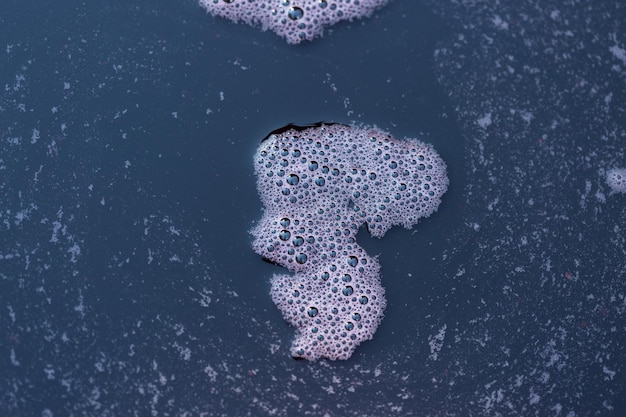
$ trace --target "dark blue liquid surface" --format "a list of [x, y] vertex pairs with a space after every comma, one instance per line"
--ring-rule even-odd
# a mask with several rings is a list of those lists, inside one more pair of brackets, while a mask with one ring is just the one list
[[[0, 414], [10, 416], [226, 415], [618, 416], [623, 414], [626, 251], [626, 195], [611, 193], [603, 178], [605, 170], [626, 165], [624, 9], [619, 2], [521, 2], [508, 6], [464, 6], [451, 2], [404, 2], [395, 0], [368, 19], [339, 25], [311, 44], [289, 46], [273, 34], [210, 17], [194, 2], [54, 3], [8, 1], [1, 6], [2, 39], [0, 121]], [[261, 215], [251, 156], [265, 134], [288, 123], [308, 124], [319, 121], [375, 125], [397, 137], [417, 137], [434, 145], [449, 167], [450, 187], [438, 212], [411, 230], [393, 229], [382, 239], [369, 239], [365, 230], [358, 237], [368, 253], [379, 254], [388, 301], [386, 316], [374, 339], [362, 345], [349, 361], [312, 363], [291, 360], [288, 351], [293, 333], [269, 298], [269, 277], [282, 269], [265, 263], [251, 251], [248, 230]]]

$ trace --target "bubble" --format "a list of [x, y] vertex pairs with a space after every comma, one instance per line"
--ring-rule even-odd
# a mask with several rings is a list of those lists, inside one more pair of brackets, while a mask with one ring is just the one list
[[288, 15], [290, 19], [295, 20], [301, 19], [303, 17], [304, 13], [302, 9], [298, 7], [290, 7], [288, 11]]
[[358, 258], [355, 256], [349, 256], [348, 260], [348, 264], [353, 267], [356, 267], [358, 263]]
[[294, 186], [298, 184], [300, 179], [297, 174], [290, 174], [287, 179], [287, 183], [293, 186]]
[[354, 290], [352, 286], [346, 286], [342, 291], [343, 295], [345, 296], [349, 296], [353, 294]]
[[359, 303], [365, 305], [363, 304], [367, 304], [369, 301], [368, 297], [364, 296], [361, 296], [359, 299]]
[[280, 221], [280, 225], [283, 227], [289, 227], [290, 223], [290, 219], [286, 218], [282, 218]]
[[290, 238], [291, 234], [288, 230], [281, 230], [279, 234], [279, 239], [283, 241], [286, 241]]
[[296, 256], [296, 261], [298, 264], [302, 264], [306, 263], [307, 259], [308, 259], [306, 254], [302, 253], [301, 253]]
[[300, 236], [296, 236], [292, 242], [294, 246], [298, 247], [304, 244], [304, 238]]
[[[315, 317], [317, 316], [319, 312], [317, 308], [312, 306], [308, 309], [307, 313], [309, 317]], [[314, 332], [318, 331], [317, 330], [317, 328], [313, 328], [315, 329]]]
[[318, 177], [315, 181], [316, 185], [320, 186], [320, 187], [324, 186], [326, 181], [325, 180], [323, 177]]
[[316, 161], [310, 161], [308, 167], [310, 171], [314, 171], [318, 169], [319, 165]]
[[354, 324], [351, 322], [346, 322], [344, 326], [345, 330], [346, 330], [350, 331], [354, 329]]

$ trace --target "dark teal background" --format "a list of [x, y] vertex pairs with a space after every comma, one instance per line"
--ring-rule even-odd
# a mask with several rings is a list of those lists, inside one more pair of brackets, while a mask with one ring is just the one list
[[[436, 416], [618, 416], [623, 414], [626, 251], [626, 196], [611, 194], [602, 177], [606, 169], [626, 166], [625, 65], [618, 52], [626, 47], [624, 6], [619, 2], [513, 2], [496, 5], [394, 0], [370, 18], [332, 27], [317, 41], [292, 47], [273, 34], [211, 17], [193, 1], [130, 2], [64, 2], [4, 1], [0, 7], [0, 75], [3, 87], [0, 102], [0, 414], [8, 416], [393, 415]], [[293, 362], [288, 351], [293, 333], [269, 298], [269, 277], [282, 269], [265, 263], [250, 248], [249, 229], [261, 215], [251, 156], [266, 133], [289, 123], [307, 124], [319, 121], [374, 125], [398, 137], [416, 137], [433, 144], [449, 166], [450, 187], [438, 212], [412, 230], [394, 229], [379, 241], [362, 231], [358, 240], [370, 254], [379, 254], [388, 301], [386, 316], [374, 339], [362, 345], [348, 362]], [[441, 331], [446, 336], [435, 349], [429, 343]]]

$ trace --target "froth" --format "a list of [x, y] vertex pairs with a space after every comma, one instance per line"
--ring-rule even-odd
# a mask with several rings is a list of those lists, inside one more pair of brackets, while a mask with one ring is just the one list
[[389, 0], [356, 0], [352, 1], [334, 0], [206, 0], [200, 0], [200, 4], [208, 10], [212, 15], [226, 18], [236, 22], [244, 22], [253, 26], [258, 26], [265, 30], [271, 30], [286, 39], [288, 43], [296, 44], [306, 40], [311, 40], [322, 34], [324, 27], [341, 21], [364, 17], [369, 15], [377, 8], [385, 4]]
[[626, 193], [626, 168], [615, 168], [607, 171], [606, 175], [606, 179], [607, 183], [611, 188], [615, 192], [622, 193]]
[[254, 250], [267, 259], [292, 271], [295, 275], [277, 275], [272, 278], [271, 296], [287, 320], [299, 330], [292, 347], [292, 356], [315, 360], [322, 357], [332, 359], [347, 359], [362, 341], [371, 339], [382, 318], [386, 302], [380, 280], [380, 264], [356, 243], [358, 229], [365, 225], [373, 236], [382, 237], [394, 224], [410, 228], [421, 219], [435, 212], [448, 185], [445, 164], [431, 146], [416, 140], [397, 140], [382, 131], [335, 124], [320, 124], [308, 127], [289, 126], [272, 133], [261, 144], [255, 156], [255, 168], [258, 190], [265, 208], [263, 217], [252, 230]]

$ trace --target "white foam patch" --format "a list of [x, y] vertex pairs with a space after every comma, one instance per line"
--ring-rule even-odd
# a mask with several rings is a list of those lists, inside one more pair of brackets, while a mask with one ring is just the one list
[[212, 15], [226, 18], [236, 22], [243, 22], [252, 26], [259, 27], [263, 30], [271, 30], [292, 44], [297, 44], [305, 40], [310, 41], [322, 34], [325, 27], [330, 26], [341, 21], [351, 20], [368, 16], [375, 10], [388, 2], [388, 0], [362, 0], [353, 2], [338, 0], [302, 0], [298, 1], [280, 0], [251, 1], [246, 0], [200, 0], [199, 3]]
[[626, 193], [626, 168], [615, 168], [607, 171], [606, 176], [606, 181], [613, 191], [617, 193]]
[[275, 275], [272, 279], [271, 296], [287, 320], [299, 330], [292, 347], [292, 356], [315, 360], [324, 357], [331, 359], [347, 359], [361, 342], [372, 338], [382, 318], [386, 303], [380, 279], [380, 264], [356, 243], [358, 229], [365, 224], [373, 236], [382, 237], [392, 226], [401, 225], [408, 228], [435, 212], [448, 185], [445, 164], [432, 147], [416, 140], [397, 140], [379, 130], [358, 128], [335, 124], [304, 128], [292, 126], [277, 131], [262, 142], [255, 156], [255, 167], [258, 191], [265, 208], [264, 216], [251, 232], [254, 236], [253, 249], [268, 260], [294, 271], [296, 275]]

